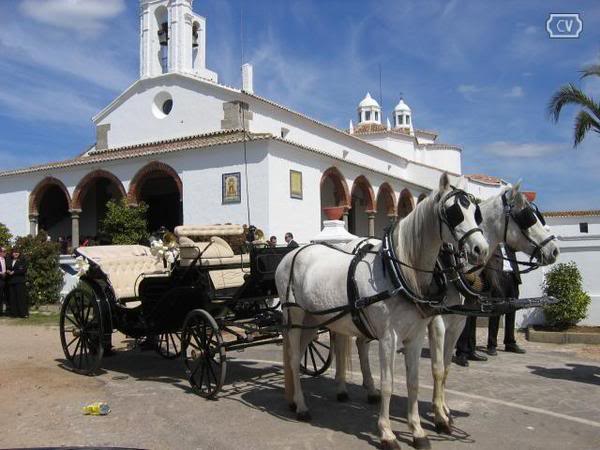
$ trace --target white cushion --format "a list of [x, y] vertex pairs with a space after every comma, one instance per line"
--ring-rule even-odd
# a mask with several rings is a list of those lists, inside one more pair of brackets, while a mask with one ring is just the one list
[[175, 227], [175, 235], [179, 237], [185, 236], [186, 237], [202, 237], [220, 236], [241, 235], [245, 231], [241, 225], [235, 225], [231, 224], [225, 225], [215, 224], [217, 225], [183, 225]]

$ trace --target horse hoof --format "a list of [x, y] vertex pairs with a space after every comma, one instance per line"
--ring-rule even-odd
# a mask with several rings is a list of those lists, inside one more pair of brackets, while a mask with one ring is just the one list
[[422, 450], [426, 450], [431, 449], [431, 445], [429, 439], [426, 437], [422, 437], [418, 438], [413, 438], [413, 445], [415, 449]]
[[376, 404], [380, 403], [381, 399], [381, 395], [379, 394], [370, 394], [369, 396], [368, 394], [367, 400], [369, 404]]
[[305, 422], [309, 422], [311, 420], [311, 416], [309, 412], [307, 411], [303, 412], [298, 412], [297, 415], [297, 420]]
[[436, 423], [435, 425], [435, 429], [437, 433], [442, 434], [446, 434], [451, 435], [452, 433], [452, 429], [450, 423], [446, 423], [440, 422], [442, 423]]
[[449, 426], [452, 426], [454, 423], [453, 417], [449, 414], [448, 415], [448, 422]]
[[383, 440], [381, 443], [381, 448], [384, 450], [401, 450], [401, 446], [397, 440]]
[[346, 392], [341, 392], [337, 394], [337, 401], [340, 402], [347, 402], [349, 399], [348, 393]]

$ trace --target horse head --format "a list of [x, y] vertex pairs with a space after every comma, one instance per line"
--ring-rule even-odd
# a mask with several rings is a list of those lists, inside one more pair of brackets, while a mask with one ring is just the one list
[[479, 226], [482, 221], [481, 210], [473, 197], [464, 191], [465, 181], [462, 176], [457, 187], [452, 187], [448, 176], [445, 172], [440, 179], [439, 189], [434, 199], [438, 204], [438, 213], [440, 224], [440, 234], [442, 241], [453, 244], [467, 259], [470, 264], [475, 265], [483, 264], [487, 259], [489, 251], [489, 245]]
[[504, 240], [513, 250], [523, 252], [535, 259], [540, 266], [551, 264], [555, 262], [560, 253], [555, 237], [551, 234], [550, 229], [545, 223], [545, 219], [535, 204], [528, 201], [520, 190], [520, 181], [513, 186], [504, 190], [501, 195], [503, 207]]

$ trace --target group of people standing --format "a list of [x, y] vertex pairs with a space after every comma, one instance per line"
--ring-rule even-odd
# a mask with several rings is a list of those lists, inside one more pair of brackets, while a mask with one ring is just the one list
[[[299, 246], [299, 244], [295, 241], [292, 233], [288, 231], [285, 235], [285, 241], [287, 245], [287, 247], [292, 248], [300, 247]], [[275, 236], [271, 236], [268, 242], [271, 247], [276, 247], [277, 245], [277, 237]]]
[[24, 318], [29, 316], [26, 283], [27, 264], [18, 248], [14, 248], [8, 256], [5, 249], [0, 247], [0, 314], [15, 317], [20, 317]]
[[[519, 298], [519, 287], [521, 280], [514, 251], [509, 246], [501, 246], [501, 251], [503, 263], [501, 271], [485, 269], [483, 275], [491, 287], [491, 293], [492, 297], [509, 298]], [[486, 361], [488, 357], [476, 351], [476, 325], [477, 317], [469, 316], [466, 321], [463, 331], [457, 342], [454, 363], [467, 367], [470, 361]], [[504, 343], [506, 352], [521, 353], [526, 353], [516, 342], [515, 335], [515, 311], [505, 315]], [[488, 329], [487, 354], [492, 357], [497, 355], [497, 339], [501, 315], [489, 317]]]

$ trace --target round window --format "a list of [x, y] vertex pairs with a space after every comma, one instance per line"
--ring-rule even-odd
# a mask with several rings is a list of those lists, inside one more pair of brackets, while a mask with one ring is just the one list
[[173, 102], [172, 99], [165, 100], [162, 106], [162, 112], [166, 115], [168, 115], [171, 111], [173, 106]]
[[171, 94], [165, 91], [162, 91], [155, 95], [154, 100], [152, 106], [152, 111], [154, 116], [159, 119], [162, 119], [168, 116], [172, 110], [173, 106], [173, 100]]

